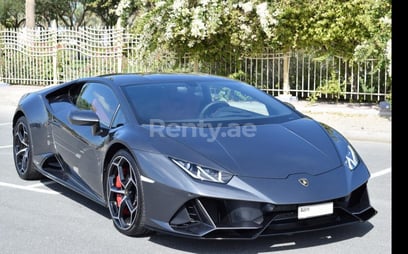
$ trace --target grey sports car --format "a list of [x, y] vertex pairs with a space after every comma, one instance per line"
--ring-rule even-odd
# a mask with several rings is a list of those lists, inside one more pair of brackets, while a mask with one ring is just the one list
[[378, 213], [370, 204], [367, 185], [370, 175], [368, 169], [351, 144], [337, 131], [304, 115], [289, 105], [243, 82], [222, 77], [196, 74], [113, 74], [75, 80], [24, 95], [20, 100], [13, 119], [13, 147], [16, 170], [21, 179], [31, 180], [47, 177], [108, 208], [115, 227], [124, 235], [141, 236], [157, 231], [193, 238], [252, 239], [262, 236], [301, 232], [366, 221]]

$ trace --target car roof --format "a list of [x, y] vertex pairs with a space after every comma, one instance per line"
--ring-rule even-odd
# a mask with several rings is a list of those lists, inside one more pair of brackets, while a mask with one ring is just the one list
[[99, 77], [106, 78], [110, 80], [117, 85], [121, 86], [122, 85], [142, 83], [148, 83], [152, 82], [153, 83], [163, 81], [163, 82], [182, 81], [219, 80], [231, 80], [231, 79], [224, 77], [214, 75], [194, 73], [120, 73], [116, 74], [110, 74], [98, 76]]

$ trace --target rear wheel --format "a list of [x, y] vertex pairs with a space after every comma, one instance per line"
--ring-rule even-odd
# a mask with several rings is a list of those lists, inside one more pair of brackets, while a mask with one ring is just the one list
[[42, 174], [36, 170], [33, 164], [32, 153], [32, 146], [30, 129], [26, 119], [24, 116], [21, 116], [13, 127], [13, 153], [15, 165], [19, 177], [25, 180], [37, 180], [43, 178]]
[[140, 173], [135, 161], [131, 154], [124, 150], [119, 150], [113, 157], [108, 165], [106, 181], [106, 191], [108, 206], [113, 223], [117, 230], [126, 235], [133, 236], [143, 236], [150, 232], [144, 228], [145, 220], [144, 202], [143, 191], [140, 177]]

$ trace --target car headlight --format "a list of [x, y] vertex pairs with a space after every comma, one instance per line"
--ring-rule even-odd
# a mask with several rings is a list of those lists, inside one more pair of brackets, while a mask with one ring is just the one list
[[350, 170], [354, 170], [357, 166], [359, 163], [359, 159], [355, 150], [349, 145], [347, 145], [347, 150], [344, 163], [345, 163], [345, 166]]
[[195, 179], [212, 182], [221, 183], [228, 183], [229, 181], [233, 176], [231, 173], [223, 171], [213, 169], [197, 165], [196, 164], [184, 161], [177, 159], [171, 158], [169, 159], [173, 162], [188, 174]]

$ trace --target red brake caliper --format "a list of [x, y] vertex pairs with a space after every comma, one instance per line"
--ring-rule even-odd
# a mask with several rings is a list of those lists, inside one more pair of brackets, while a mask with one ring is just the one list
[[[117, 187], [119, 189], [123, 188], [122, 187], [122, 185], [119, 174], [118, 174], [115, 179], [115, 187]], [[117, 207], [120, 207], [121, 203], [123, 198], [121, 194], [117, 193], [116, 196]], [[129, 211], [127, 207], [125, 207], [123, 211], [124, 216], [125, 215], [129, 215], [130, 214]], [[127, 173], [127, 169], [125, 168], [123, 168], [123, 174], [126, 175]]]
[[[115, 182], [115, 188], [116, 186], [119, 190], [120, 189], [122, 185], [121, 182], [119, 175], [119, 173], [116, 177]], [[119, 207], [122, 201], [122, 196], [118, 193], [116, 194], [116, 198], [117, 206]]]

